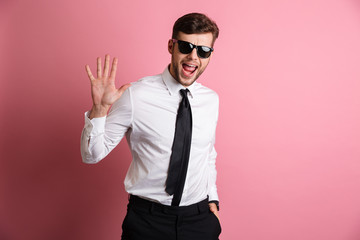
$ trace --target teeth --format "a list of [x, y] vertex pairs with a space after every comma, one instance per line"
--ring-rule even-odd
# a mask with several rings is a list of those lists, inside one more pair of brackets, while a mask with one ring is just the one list
[[196, 65], [192, 65], [186, 64], [187, 66], [192, 67], [196, 67]]

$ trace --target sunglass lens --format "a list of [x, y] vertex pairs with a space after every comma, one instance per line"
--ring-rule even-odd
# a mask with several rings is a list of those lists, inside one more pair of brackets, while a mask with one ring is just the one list
[[193, 47], [190, 43], [181, 41], [178, 41], [179, 51], [184, 54], [188, 54], [188, 53], [192, 52], [193, 48]]
[[211, 54], [211, 49], [207, 47], [203, 46], [199, 46], [198, 49], [198, 53], [199, 57], [204, 58], [208, 58]]

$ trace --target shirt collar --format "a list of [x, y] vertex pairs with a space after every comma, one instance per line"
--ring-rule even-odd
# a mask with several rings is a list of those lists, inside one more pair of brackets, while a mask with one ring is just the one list
[[[181, 89], [185, 89], [185, 87], [173, 78], [169, 71], [169, 66], [166, 67], [162, 74], [162, 79], [168, 90], [170, 95], [179, 94], [179, 92]], [[186, 88], [191, 92], [190, 93], [190, 95], [193, 99], [196, 86], [199, 83], [195, 82], [193, 84]]]

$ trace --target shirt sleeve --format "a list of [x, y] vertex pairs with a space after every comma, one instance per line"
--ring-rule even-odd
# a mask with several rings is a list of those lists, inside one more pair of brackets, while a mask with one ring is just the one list
[[130, 86], [123, 94], [112, 106], [107, 116], [98, 118], [89, 119], [88, 116], [89, 112], [85, 112], [85, 124], [81, 136], [81, 152], [83, 163], [93, 164], [97, 163], [107, 156], [117, 145], [131, 126], [133, 115], [132, 116], [133, 110], [131, 98], [131, 93]]
[[213, 145], [210, 155], [209, 164], [210, 168], [209, 191], [209, 201], [219, 201], [217, 190], [216, 182], [217, 174], [216, 165], [215, 165], [217, 153], [214, 146]]
[[[217, 176], [216, 163], [217, 153], [215, 149], [215, 135], [216, 129], [214, 129], [213, 137], [211, 143], [210, 153], [209, 156], [209, 166], [210, 170], [209, 183], [209, 201], [218, 202], [219, 202], [219, 199], [217, 191], [216, 180]], [[216, 122], [217, 124], [218, 116], [218, 106], [217, 108], [216, 118]], [[218, 97], [217, 99], [217, 107], [218, 105]]]

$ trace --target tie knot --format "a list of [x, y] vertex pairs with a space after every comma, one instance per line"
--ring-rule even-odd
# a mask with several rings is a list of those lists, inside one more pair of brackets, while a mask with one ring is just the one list
[[188, 92], [190, 91], [187, 89], [181, 89], [180, 92], [183, 97], [186, 97]]

